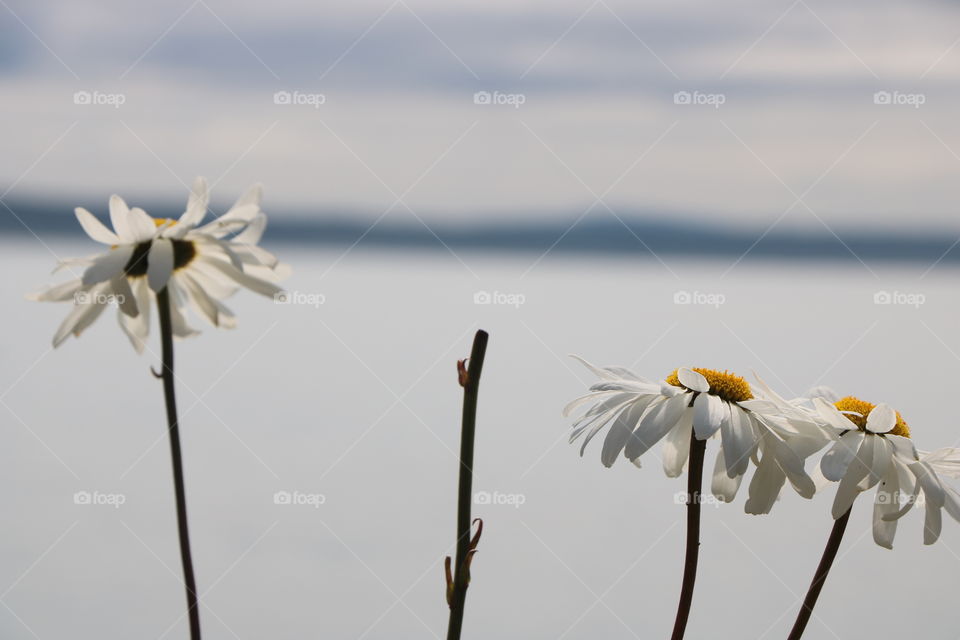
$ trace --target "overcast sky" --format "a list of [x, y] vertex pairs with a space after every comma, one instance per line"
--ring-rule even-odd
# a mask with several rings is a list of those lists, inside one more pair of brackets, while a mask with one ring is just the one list
[[[593, 206], [590, 216], [650, 210], [736, 224], [919, 230], [954, 226], [960, 158], [956, 76], [960, 66], [960, 7], [944, 2], [858, 4], [847, 2], [630, 3], [611, 0], [458, 3], [378, 0], [338, 3], [183, 1], [147, 5], [113, 2], [3, 0], [0, 4], [0, 88], [3, 104], [0, 192], [6, 201], [46, 194], [105, 209], [105, 196], [118, 191], [130, 200], [182, 199], [193, 175], [208, 175], [221, 201], [232, 200], [249, 182], [264, 182], [269, 210], [340, 211], [360, 215], [444, 220], [523, 216], [570, 218]], [[503, 104], [474, 104], [475, 92], [500, 92]], [[685, 91], [702, 104], [675, 104], [675, 93]], [[276, 104], [275, 93], [289, 91], [291, 104]], [[890, 104], [875, 103], [878, 91], [888, 92]]]

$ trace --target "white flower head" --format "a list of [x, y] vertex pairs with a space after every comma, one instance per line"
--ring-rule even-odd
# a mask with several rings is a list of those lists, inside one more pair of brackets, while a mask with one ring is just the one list
[[[639, 457], [661, 440], [663, 466], [667, 477], [677, 477], [682, 473], [689, 457], [691, 436], [703, 441], [719, 435], [720, 443], [712, 480], [712, 492], [721, 502], [733, 501], [752, 460], [759, 466], [751, 487], [751, 502], [763, 501], [752, 512], [765, 513], [776, 499], [787, 478], [800, 495], [810, 497], [816, 492], [813, 482], [804, 470], [804, 459], [828, 441], [808, 415], [774, 395], [757, 398], [747, 380], [728, 372], [698, 368], [679, 368], [660, 382], [652, 382], [619, 367], [600, 368], [578, 359], [602, 379], [590, 388], [591, 393], [572, 402], [564, 410], [565, 416], [584, 404], [594, 403], [574, 424], [570, 442], [585, 434], [581, 455], [590, 440], [606, 425], [610, 425], [601, 453], [601, 461], [609, 467], [621, 453], [639, 467]], [[818, 443], [817, 449], [794, 451], [793, 442], [807, 438]]]
[[843, 516], [861, 493], [877, 487], [873, 515], [873, 535], [875, 543], [886, 548], [892, 548], [898, 520], [917, 504], [922, 493], [925, 507], [924, 544], [933, 544], [939, 537], [942, 526], [942, 510], [946, 509], [953, 518], [960, 521], [960, 494], [943, 482], [941, 476], [960, 476], [960, 449], [942, 449], [932, 453], [919, 454], [912, 441], [910, 430], [900, 414], [885, 404], [874, 405], [849, 395], [832, 404], [819, 398], [814, 400], [817, 412], [839, 434], [839, 439], [820, 461], [821, 472], [827, 480], [839, 482], [832, 508], [834, 520]]
[[112, 303], [116, 303], [121, 326], [138, 352], [142, 351], [149, 333], [150, 306], [157, 293], [166, 288], [170, 297], [173, 332], [178, 338], [197, 334], [187, 323], [183, 312], [190, 305], [215, 326], [233, 328], [236, 318], [221, 302], [241, 286], [271, 297], [282, 291], [276, 284], [283, 270], [273, 255], [257, 246], [266, 225], [266, 216], [260, 209], [261, 188], [255, 187], [242, 196], [226, 214], [205, 225], [198, 226], [206, 214], [209, 198], [206, 181], [199, 177], [193, 185], [186, 209], [178, 220], [153, 218], [140, 208], [131, 208], [117, 195], [111, 196], [109, 209], [113, 230], [108, 228], [86, 209], [76, 208], [75, 213], [83, 229], [94, 240], [108, 246], [106, 252], [87, 258], [62, 261], [58, 268], [84, 267], [81, 277], [49, 288], [29, 297], [39, 301], [73, 301], [75, 306], [54, 336], [54, 346], [60, 346], [70, 335], [79, 336]]

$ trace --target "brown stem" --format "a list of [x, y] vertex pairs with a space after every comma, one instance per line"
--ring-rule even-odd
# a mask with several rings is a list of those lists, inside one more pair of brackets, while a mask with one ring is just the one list
[[460, 640], [463, 622], [467, 588], [469, 584], [469, 562], [468, 557], [471, 552], [471, 533], [472, 517], [471, 513], [474, 447], [479, 384], [489, 335], [480, 329], [475, 335], [468, 367], [460, 366], [460, 382], [464, 389], [464, 397], [462, 417], [457, 526], [457, 544], [453, 582], [449, 602], [450, 612], [447, 635], [447, 640]]
[[684, 636], [691, 608], [696, 577], [700, 543], [699, 539], [700, 525], [703, 466], [706, 442], [696, 438], [695, 432], [691, 429], [691, 436], [688, 475], [686, 551], [681, 591], [675, 623], [671, 640], [681, 640]]
[[850, 515], [852, 507], [836, 520], [812, 582], [809, 588], [798, 616], [787, 640], [799, 640], [802, 636], [819, 596], [824, 583], [838, 552]]
[[180, 549], [186, 592], [191, 640], [201, 640], [198, 601], [189, 538], [183, 468], [174, 385], [174, 363], [173, 336], [169, 294], [165, 287], [157, 295], [157, 299], [162, 347], [162, 375], [173, 467]]

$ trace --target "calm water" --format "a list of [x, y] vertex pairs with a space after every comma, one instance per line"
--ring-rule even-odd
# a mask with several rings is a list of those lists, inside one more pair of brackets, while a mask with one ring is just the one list
[[[960, 275], [943, 266], [923, 275], [928, 266], [740, 264], [670, 260], [583, 261], [491, 256], [279, 250], [296, 271], [288, 283], [295, 303], [279, 305], [242, 292], [233, 302], [241, 327], [232, 332], [204, 328], [203, 336], [178, 345], [177, 360], [191, 523], [206, 638], [426, 638], [443, 635], [447, 623], [441, 560], [453, 544], [460, 394], [453, 365], [468, 352], [473, 331], [480, 326], [492, 334], [481, 394], [475, 487], [509, 503], [474, 507], [486, 523], [468, 601], [466, 637], [531, 638], [666, 637], [672, 624], [681, 566], [683, 509], [673, 502], [684, 482], [665, 478], [653, 454], [640, 471], [623, 461], [605, 470], [593, 446], [582, 460], [566, 440], [568, 426], [559, 409], [591, 380], [566, 354], [576, 352], [600, 364], [632, 365], [644, 376], [662, 376], [680, 364], [757, 372], [789, 396], [817, 383], [897, 406], [923, 449], [956, 444], [960, 435], [952, 405], [960, 362], [956, 320], [960, 305]], [[160, 385], [149, 373], [157, 358], [132, 352], [110, 312], [81, 338], [52, 353], [47, 345], [68, 307], [27, 303], [21, 296], [47, 282], [55, 258], [37, 242], [3, 243], [0, 295], [8, 301], [0, 344], [2, 506], [6, 522], [2, 535], [0, 634], [4, 638], [185, 638], [186, 631]], [[689, 637], [784, 638], [831, 526], [829, 490], [810, 503], [788, 494], [769, 517], [744, 516], [741, 503], [705, 510], [701, 569]], [[895, 637], [913, 632], [922, 619], [925, 638], [955, 638], [955, 596], [960, 588], [960, 524], [947, 520], [940, 543], [923, 548], [918, 513], [902, 522], [893, 553], [872, 544], [866, 501], [858, 503], [835, 572], [831, 575], [807, 638]], [[85, 255], [90, 245], [50, 245], [57, 255]], [[75, 504], [74, 494], [85, 491], [118, 504]], [[879, 291], [916, 304], [874, 304]], [[305, 504], [275, 504], [274, 495], [285, 490]], [[707, 304], [675, 304], [678, 291]], [[491, 293], [492, 304], [473, 303], [480, 291]]]

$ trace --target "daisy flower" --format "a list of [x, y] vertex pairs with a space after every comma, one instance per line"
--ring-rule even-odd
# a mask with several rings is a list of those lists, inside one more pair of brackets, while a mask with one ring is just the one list
[[[621, 452], [636, 465], [646, 451], [662, 440], [662, 466], [668, 477], [678, 477], [683, 471], [690, 454], [691, 436], [703, 441], [718, 435], [720, 440], [712, 481], [712, 493], [721, 501], [732, 502], [752, 459], [759, 465], [751, 489], [752, 510], [758, 513], [767, 512], [787, 479], [801, 496], [810, 497], [816, 492], [813, 482], [804, 470], [804, 459], [828, 441], [807, 414], [783, 400], [761, 382], [759, 397], [745, 379], [728, 372], [701, 368], [679, 368], [661, 381], [652, 382], [620, 367], [601, 368], [576, 358], [602, 379], [590, 388], [590, 393], [571, 402], [564, 410], [565, 415], [586, 404], [594, 404], [574, 424], [571, 442], [585, 435], [581, 450], [581, 456], [589, 442], [605, 426], [610, 425], [602, 447], [601, 462], [610, 467]], [[798, 454], [793, 445], [806, 440], [811, 441]]]
[[74, 309], [62, 323], [53, 340], [54, 346], [59, 346], [71, 335], [78, 336], [98, 318], [110, 303], [117, 303], [121, 326], [138, 352], [142, 352], [149, 333], [150, 308], [158, 292], [167, 287], [171, 300], [171, 317], [174, 336], [187, 337], [198, 333], [187, 324], [184, 312], [189, 305], [216, 326], [233, 328], [236, 319], [221, 301], [243, 287], [271, 297], [282, 291], [275, 283], [282, 271], [275, 257], [257, 246], [266, 225], [266, 216], [260, 209], [261, 188], [255, 187], [239, 199], [227, 213], [207, 224], [198, 226], [206, 214], [209, 196], [205, 180], [198, 178], [193, 185], [186, 209], [178, 220], [153, 218], [140, 208], [130, 208], [117, 194], [111, 197], [109, 207], [112, 231], [86, 209], [76, 208], [75, 214], [85, 232], [94, 240], [109, 247], [106, 252], [87, 258], [62, 261], [58, 268], [84, 268], [82, 276], [32, 295], [31, 299], [41, 301], [74, 301]]
[[941, 476], [960, 476], [960, 451], [951, 448], [920, 454], [913, 444], [909, 427], [900, 414], [885, 404], [874, 404], [849, 396], [831, 404], [821, 399], [814, 400], [818, 414], [840, 435], [838, 441], [822, 458], [819, 466], [824, 477], [839, 483], [832, 508], [833, 519], [839, 519], [849, 511], [858, 496], [876, 486], [873, 515], [873, 537], [876, 544], [886, 548], [892, 548], [898, 520], [917, 504], [922, 493], [925, 507], [924, 544], [933, 544], [941, 533], [943, 508], [956, 520], [960, 521], [960, 494], [942, 481]]

